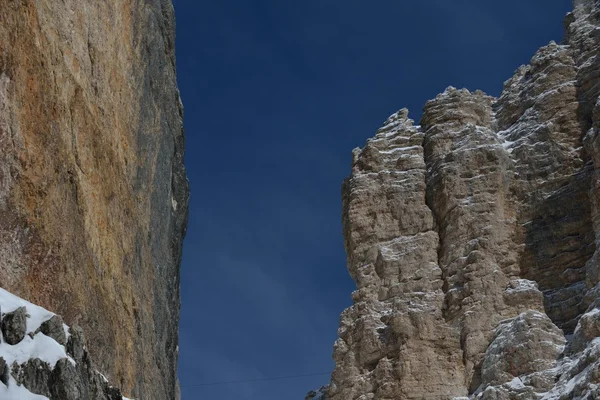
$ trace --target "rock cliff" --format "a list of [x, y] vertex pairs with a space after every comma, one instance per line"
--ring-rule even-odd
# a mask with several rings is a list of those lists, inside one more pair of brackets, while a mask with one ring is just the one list
[[391, 116], [363, 148], [353, 151], [352, 173], [343, 185], [343, 225], [348, 268], [357, 285], [352, 306], [343, 312], [333, 354], [336, 365], [329, 385], [319, 394], [313, 392], [309, 397], [335, 400], [466, 399], [498, 400], [561, 399], [600, 399], [600, 1], [574, 0], [574, 11], [565, 18], [565, 42], [543, 47], [505, 83], [501, 98], [450, 88], [425, 105], [420, 125], [415, 125], [405, 109]]
[[65, 323], [81, 325], [97, 369], [126, 394], [139, 399], [175, 399], [178, 389], [176, 374], [179, 310], [179, 265], [187, 215], [188, 186], [183, 163], [184, 143], [181, 107], [175, 73], [173, 8], [170, 0], [0, 0], [0, 287], [63, 316]]

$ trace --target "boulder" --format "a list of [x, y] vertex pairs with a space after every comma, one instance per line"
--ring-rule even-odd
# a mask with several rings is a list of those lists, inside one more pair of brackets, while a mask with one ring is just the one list
[[43, 323], [42, 324], [39, 329], [43, 334], [50, 337], [63, 346], [67, 345], [67, 339], [64, 327], [64, 323], [62, 317], [56, 315], [51, 318]]
[[27, 323], [27, 313], [25, 307], [20, 307], [14, 311], [6, 314], [4, 314], [1, 324], [1, 328], [4, 340], [11, 345], [17, 344], [23, 340], [26, 334]]

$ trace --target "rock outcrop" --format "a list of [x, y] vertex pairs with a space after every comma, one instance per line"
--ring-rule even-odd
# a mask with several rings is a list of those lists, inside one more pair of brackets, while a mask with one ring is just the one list
[[[81, 326], [96, 366], [116, 385], [137, 399], [176, 399], [178, 389], [176, 370], [178, 349], [179, 295], [179, 266], [187, 216], [188, 186], [183, 163], [184, 146], [182, 111], [175, 75], [173, 6], [169, 0], [0, 0], [0, 287], [62, 315], [66, 324]], [[68, 374], [70, 366], [66, 363], [59, 374]], [[56, 326], [46, 326], [41, 332], [53, 332]]]
[[574, 0], [574, 11], [565, 18], [565, 42], [543, 47], [505, 83], [501, 98], [450, 88], [425, 105], [420, 125], [415, 125], [405, 109], [391, 116], [366, 146], [353, 152], [352, 173], [343, 185], [343, 224], [349, 272], [357, 284], [352, 306], [343, 312], [334, 349], [335, 370], [323, 396], [331, 400], [472, 399], [493, 400], [600, 399], [600, 3], [592, 0]]
[[3, 327], [0, 337], [0, 399], [37, 400], [127, 400], [121, 393], [120, 389], [109, 384], [107, 378], [97, 371], [87, 347], [82, 329], [77, 326], [69, 327], [63, 323], [61, 317], [26, 301], [0, 288], [0, 307], [8, 312], [0, 314], [0, 321]]

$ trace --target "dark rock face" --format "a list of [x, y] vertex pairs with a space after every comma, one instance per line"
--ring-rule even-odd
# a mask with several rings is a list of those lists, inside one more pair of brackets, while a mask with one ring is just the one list
[[60, 344], [63, 345], [67, 345], [67, 341], [66, 334], [64, 328], [64, 323], [61, 317], [56, 315], [50, 319], [46, 321], [40, 326], [39, 330], [45, 335], [50, 337]]
[[10, 372], [9, 368], [4, 359], [5, 358], [0, 357], [0, 382], [1, 382], [6, 385], [8, 384], [9, 376]]
[[[176, 83], [174, 47], [174, 13], [170, 0], [62, 1], [46, 0], [0, 1], [0, 200], [0, 283], [7, 290], [62, 315], [67, 325], [80, 325], [88, 338], [89, 350], [100, 370], [132, 397], [153, 400], [175, 399], [177, 391], [177, 363], [179, 306], [179, 268], [182, 242], [186, 227], [188, 200], [188, 184], [184, 167], [183, 110]], [[47, 327], [52, 335], [60, 335], [60, 330]]]
[[10, 345], [14, 345], [22, 341], [26, 333], [26, 318], [27, 320], [26, 310], [23, 306], [13, 312], [4, 314], [1, 323], [1, 327], [4, 340]]
[[13, 367], [13, 376], [18, 384], [25, 386], [30, 392], [48, 397], [51, 396], [50, 384], [51, 382], [52, 368], [45, 362], [39, 359], [31, 359], [26, 364]]
[[85, 341], [83, 331], [80, 327], [76, 326], [71, 327], [69, 332], [70, 334], [66, 349], [69, 355], [77, 362], [81, 362], [86, 354], [85, 349]]
[[499, 99], [482, 93], [450, 88], [425, 105], [420, 125], [415, 125], [404, 109], [391, 116], [363, 148], [353, 150], [352, 174], [343, 184], [343, 219], [348, 268], [358, 288], [352, 295], [354, 305], [343, 312], [334, 349], [335, 368], [326, 395], [333, 400], [406, 399], [552, 400], [600, 398], [598, 388], [600, 365], [600, 61], [600, 2], [589, 0], [575, 0], [573, 12], [565, 20], [566, 39], [561, 45], [552, 42], [535, 53], [529, 65], [519, 68], [506, 83]]
[[51, 395], [52, 399], [77, 400], [82, 398], [80, 389], [81, 385], [81, 381], [77, 373], [75, 366], [67, 359], [60, 359], [53, 370], [48, 384], [50, 387]]
[[110, 387], [106, 388], [105, 392], [107, 400], [122, 400], [122, 396], [119, 389], [113, 387]]

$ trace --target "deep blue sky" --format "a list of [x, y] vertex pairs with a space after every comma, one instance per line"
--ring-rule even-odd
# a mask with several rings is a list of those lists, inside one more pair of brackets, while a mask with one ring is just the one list
[[344, 0], [174, 0], [177, 20], [177, 51], [179, 82], [184, 105], [187, 140], [186, 163], [192, 188], [190, 217], [182, 268], [182, 302], [179, 373], [184, 400], [303, 400], [306, 392], [328, 382], [328, 376], [210, 386], [193, 386], [205, 383], [326, 372], [332, 369], [331, 353], [341, 310], [350, 305], [350, 293], [355, 288], [346, 271], [341, 228], [340, 183], [350, 170], [351, 150], [363, 144], [389, 115], [405, 105], [417, 120], [425, 102], [450, 85], [499, 94], [503, 82], [541, 46], [562, 39], [562, 18], [571, 9], [570, 0], [506, 0], [502, 1], [460, 0]]

